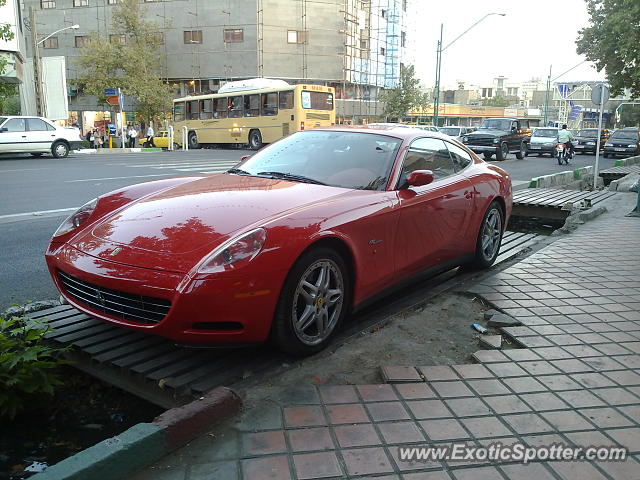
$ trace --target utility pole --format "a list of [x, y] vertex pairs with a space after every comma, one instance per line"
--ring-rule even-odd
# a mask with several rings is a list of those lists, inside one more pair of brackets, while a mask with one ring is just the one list
[[543, 126], [547, 126], [548, 122], [548, 116], [549, 102], [551, 83], [551, 77], [552, 65], [550, 65], [546, 88], [545, 102], [544, 115]]
[[39, 47], [37, 39], [37, 30], [36, 11], [32, 5], [29, 12], [31, 31], [31, 37], [33, 52], [33, 68], [35, 84], [35, 94], [36, 116], [43, 116], [42, 100], [40, 63], [40, 56]]

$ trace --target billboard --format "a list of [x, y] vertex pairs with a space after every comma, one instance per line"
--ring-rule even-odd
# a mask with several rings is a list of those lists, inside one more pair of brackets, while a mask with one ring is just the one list
[[53, 56], [51, 57], [45, 57], [41, 59], [42, 72], [41, 76], [42, 84], [42, 94], [43, 116], [51, 120], [68, 120], [68, 103], [66, 83], [66, 68], [65, 57], [61, 56]]

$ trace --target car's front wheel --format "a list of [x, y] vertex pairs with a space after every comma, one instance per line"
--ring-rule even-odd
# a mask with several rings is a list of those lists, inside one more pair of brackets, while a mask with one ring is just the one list
[[188, 143], [189, 149], [198, 149], [200, 148], [200, 144], [198, 140], [196, 132], [190, 132], [188, 136]]
[[65, 142], [61, 141], [56, 141], [52, 146], [52, 155], [56, 158], [64, 158], [68, 155], [69, 151], [69, 147]]
[[348, 271], [342, 257], [333, 250], [325, 247], [320, 247], [309, 251], [302, 255], [290, 271], [281, 293], [271, 332], [271, 339], [280, 350], [293, 355], [302, 356], [314, 354], [325, 347], [348, 312], [351, 298], [351, 287]]
[[497, 201], [493, 201], [489, 206], [484, 215], [477, 239], [475, 257], [472, 265], [478, 268], [486, 268], [492, 265], [495, 261], [498, 255], [500, 248], [503, 231], [503, 220], [504, 216], [500, 205]]
[[521, 142], [519, 150], [516, 154], [516, 158], [519, 159], [523, 159], [527, 154], [527, 145], [525, 142]]
[[486, 152], [484, 152], [483, 155], [485, 160], [487, 161], [491, 160], [492, 157], [492, 153]]
[[503, 142], [500, 146], [496, 153], [496, 158], [498, 161], [502, 161], [506, 159], [509, 153], [509, 149], [507, 143]]

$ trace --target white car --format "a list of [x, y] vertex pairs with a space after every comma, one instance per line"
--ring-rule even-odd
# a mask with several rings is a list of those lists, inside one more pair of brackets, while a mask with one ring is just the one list
[[40, 117], [30, 116], [0, 116], [0, 153], [29, 153], [34, 156], [39, 156], [45, 153], [50, 153], [57, 158], [65, 158], [71, 149], [81, 148], [83, 140], [77, 127], [59, 127], [48, 120]]
[[462, 142], [462, 136], [463, 136], [476, 130], [474, 127], [458, 126], [442, 126], [444, 127], [439, 127], [438, 131], [455, 139]]

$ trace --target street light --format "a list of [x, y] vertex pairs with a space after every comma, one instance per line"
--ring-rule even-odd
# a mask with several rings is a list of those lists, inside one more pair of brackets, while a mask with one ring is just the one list
[[65, 30], [72, 29], [78, 29], [81, 27], [77, 24], [71, 26], [65, 27], [56, 31], [55, 31], [37, 42], [37, 46], [38, 45], [42, 43], [49, 38]]
[[433, 122], [436, 127], [438, 124], [438, 116], [440, 92], [440, 81], [442, 57], [442, 52], [448, 48], [464, 35], [488, 17], [493, 15], [504, 16], [507, 14], [492, 12], [485, 15], [473, 24], [445, 46], [446, 47], [442, 47], [443, 24], [441, 24], [440, 37], [437, 46], [436, 76], [434, 102], [434, 109]]

